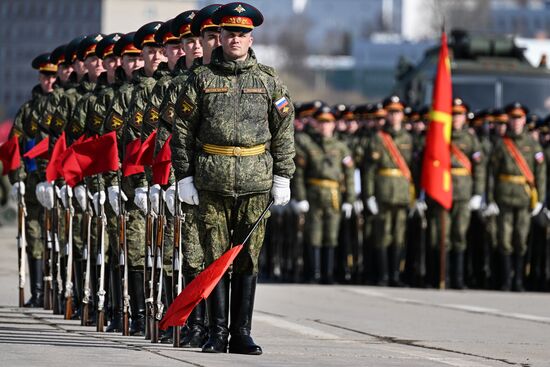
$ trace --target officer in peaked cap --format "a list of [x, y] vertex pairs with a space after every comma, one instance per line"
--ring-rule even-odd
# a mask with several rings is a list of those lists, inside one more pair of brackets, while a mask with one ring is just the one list
[[65, 52], [66, 62], [72, 66], [75, 77], [71, 77], [75, 82], [80, 82], [83, 76], [85, 75], [86, 71], [84, 63], [77, 58], [77, 50], [79, 45], [87, 36], [79, 36], [70, 41], [67, 46]]
[[115, 44], [113, 50], [114, 55], [121, 57], [121, 66], [124, 71], [126, 81], [132, 80], [133, 72], [143, 66], [143, 61], [141, 55], [141, 50], [134, 46], [134, 38], [135, 32], [131, 32], [123, 35]]
[[97, 45], [104, 37], [104, 35], [97, 33], [88, 36], [83, 40], [80, 43], [77, 49], [77, 58], [81, 61], [83, 61], [87, 71], [88, 80], [96, 84], [98, 78], [101, 73], [105, 71], [103, 67], [102, 62], [96, 53], [96, 49]]
[[167, 67], [170, 72], [173, 72], [176, 68], [177, 63], [180, 58], [185, 55], [182, 45], [178, 36], [174, 35], [172, 31], [173, 18], [163, 23], [160, 27], [155, 34], [155, 41], [160, 44], [164, 45], [164, 52], [167, 59]]
[[185, 60], [185, 65], [181, 65], [181, 69], [190, 69], [193, 64], [194, 60], [203, 56], [203, 51], [201, 42], [199, 36], [195, 36], [191, 31], [191, 24], [197, 12], [196, 10], [189, 10], [178, 15], [172, 22], [172, 31], [181, 41], [185, 54], [185, 58], [180, 61], [181, 64]]
[[96, 49], [96, 54], [102, 61], [103, 68], [106, 70], [107, 82], [112, 85], [115, 82], [116, 78], [115, 74], [117, 69], [121, 64], [120, 57], [114, 53], [114, 47], [116, 42], [120, 40], [123, 34], [121, 33], [113, 33], [106, 36], [97, 44]]
[[220, 46], [220, 37], [221, 27], [212, 20], [212, 16], [219, 8], [222, 4], [212, 4], [205, 7], [196, 13], [191, 24], [191, 31], [194, 36], [200, 37], [201, 43], [203, 50], [203, 56], [202, 63], [206, 64], [210, 63], [211, 55], [214, 49]]
[[33, 68], [37, 70], [41, 73], [51, 75], [51, 74], [55, 74], [57, 71], [57, 65], [51, 62], [50, 57], [50, 53], [43, 53], [34, 58], [31, 64]]
[[413, 176], [411, 169], [413, 154], [412, 138], [403, 126], [404, 111], [405, 105], [398, 96], [394, 95], [384, 99], [382, 105], [387, 112], [386, 123], [380, 131], [373, 135], [365, 155], [364, 164], [365, 179], [362, 184], [362, 191], [367, 199], [367, 208], [375, 217], [373, 225], [378, 267], [378, 284], [383, 285], [400, 285], [400, 270], [401, 256], [405, 240], [405, 231], [408, 207], [415, 198]]
[[61, 45], [53, 50], [50, 56], [50, 60], [53, 64], [57, 65], [58, 71], [58, 78], [63, 82], [67, 81], [72, 71], [72, 67], [70, 61], [66, 57], [66, 51], [67, 45]]
[[[290, 199], [290, 179], [294, 172], [293, 106], [286, 87], [281, 83], [274, 69], [258, 62], [251, 47], [253, 42], [250, 31], [262, 23], [263, 17], [257, 9], [245, 3], [230, 3], [219, 8], [212, 16], [212, 20], [221, 27], [221, 46], [213, 51], [211, 63], [195, 69], [181, 92], [175, 107], [174, 130], [171, 142], [172, 158], [180, 200], [191, 205], [198, 205], [201, 240], [205, 253], [205, 264], [209, 265], [226, 251], [233, 239], [245, 238], [250, 218], [259, 219], [272, 197], [274, 205], [285, 205]], [[202, 351], [210, 353], [225, 352], [258, 355], [263, 351], [251, 338], [251, 330], [259, 256], [264, 238], [266, 221], [262, 219], [247, 245], [235, 259], [231, 279], [225, 275], [215, 287], [207, 300], [210, 336]], [[239, 109], [228, 108], [235, 93], [240, 96]], [[216, 171], [205, 166], [203, 158], [215, 161]], [[239, 126], [239, 133], [236, 140], [234, 130], [222, 126]], [[194, 143], [200, 136], [201, 148]], [[231, 286], [231, 305], [227, 304]], [[234, 83], [227, 84], [228, 78], [234, 78]], [[269, 170], [264, 170], [268, 161]], [[270, 147], [269, 151], [265, 149], [267, 143]], [[233, 171], [227, 167], [237, 167]], [[229, 217], [231, 212], [237, 215]], [[229, 308], [231, 322], [229, 326]]]
[[133, 42], [135, 47], [143, 51], [141, 54], [144, 60], [144, 65], [143, 72], [146, 77], [152, 77], [159, 66], [165, 59], [163, 48], [163, 44], [158, 42], [155, 38], [155, 33], [159, 30], [163, 23], [159, 21], [155, 21], [146, 24], [139, 28], [135, 33]]
[[541, 212], [546, 193], [546, 166], [541, 145], [525, 132], [526, 116], [529, 110], [519, 102], [512, 102], [504, 108], [509, 117], [508, 128], [505, 136], [495, 145], [489, 162], [494, 180], [494, 187], [488, 190], [488, 196], [489, 206], [497, 208], [498, 217], [497, 222], [498, 229], [497, 234], [498, 245], [501, 256], [502, 283], [500, 287], [504, 290], [513, 289], [517, 291], [523, 290], [524, 258], [527, 248], [530, 218], [537, 215]]

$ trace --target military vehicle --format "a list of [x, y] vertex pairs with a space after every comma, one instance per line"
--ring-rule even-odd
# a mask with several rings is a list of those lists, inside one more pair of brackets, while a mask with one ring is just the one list
[[[500, 108], [513, 101], [518, 101], [529, 107], [531, 112], [539, 116], [545, 116], [550, 114], [550, 71], [545, 67], [536, 67], [530, 64], [524, 54], [524, 48], [518, 47], [512, 37], [485, 37], [471, 35], [464, 31], [454, 29], [449, 36], [449, 53], [451, 61], [451, 71], [453, 86], [453, 95], [464, 99], [470, 106], [472, 110], [487, 108]], [[401, 96], [413, 107], [419, 107], [431, 104], [433, 85], [438, 60], [439, 46], [427, 49], [422, 60], [415, 66], [402, 60], [398, 66], [394, 92]]]

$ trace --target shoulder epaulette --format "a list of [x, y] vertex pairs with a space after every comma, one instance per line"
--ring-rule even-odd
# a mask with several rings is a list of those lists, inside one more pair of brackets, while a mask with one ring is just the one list
[[274, 68], [260, 63], [258, 63], [258, 68], [269, 75], [273, 77], [277, 77], [277, 73]]

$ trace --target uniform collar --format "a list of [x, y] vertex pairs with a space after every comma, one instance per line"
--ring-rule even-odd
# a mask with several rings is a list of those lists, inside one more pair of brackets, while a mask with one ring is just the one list
[[249, 49], [248, 56], [245, 61], [231, 61], [225, 60], [222, 47], [220, 46], [213, 51], [212, 56], [211, 65], [215, 68], [219, 69], [226, 73], [231, 74], [239, 74], [245, 72], [249, 70], [257, 65], [257, 60], [254, 51], [251, 49]]

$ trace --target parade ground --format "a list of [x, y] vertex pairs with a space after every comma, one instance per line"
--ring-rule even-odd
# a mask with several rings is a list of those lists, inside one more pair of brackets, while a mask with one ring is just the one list
[[41, 309], [23, 309], [17, 307], [16, 227], [1, 227], [0, 232], [0, 366], [182, 366], [404, 366], [413, 367], [445, 366], [468, 367], [499, 366], [550, 366], [550, 298], [549, 294], [476, 291], [446, 291], [355, 286], [324, 286], [281, 284], [260, 284], [257, 290], [255, 315], [252, 328], [255, 341], [263, 347], [263, 356], [223, 355], [204, 354], [197, 349], [174, 349], [171, 345], [153, 344], [140, 337], [124, 337], [118, 334], [97, 333], [93, 327], [81, 327], [78, 321], [68, 321]]

